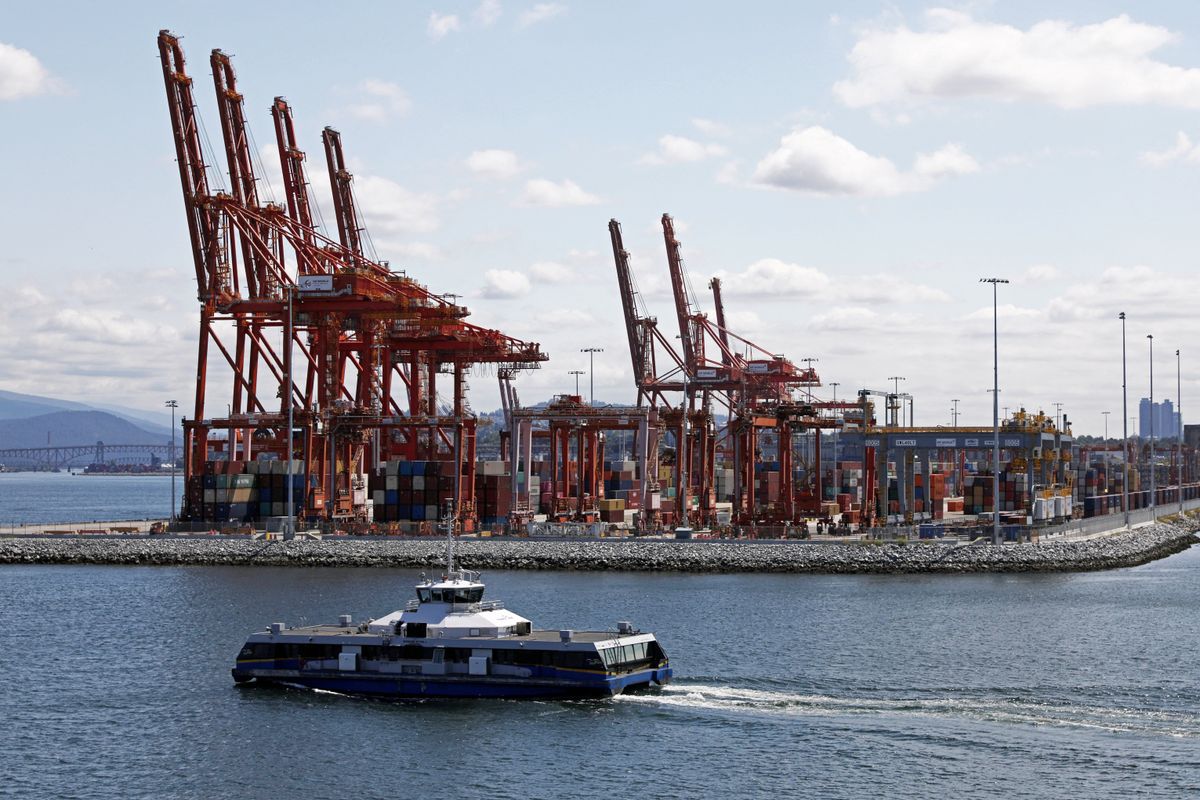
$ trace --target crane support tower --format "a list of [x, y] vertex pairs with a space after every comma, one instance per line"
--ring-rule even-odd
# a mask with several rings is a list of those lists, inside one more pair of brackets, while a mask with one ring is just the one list
[[[256, 159], [232, 60], [218, 49], [210, 57], [230, 189], [213, 187], [214, 154], [208, 153], [179, 37], [163, 30], [158, 42], [200, 306], [194, 413], [184, 421], [185, 487], [182, 519], [210, 523], [240, 523], [294, 514], [344, 525], [366, 525], [386, 511], [389, 522], [425, 522], [430, 508], [450, 511], [466, 530], [474, 525], [475, 419], [467, 398], [468, 376], [480, 364], [514, 372], [537, 367], [547, 358], [538, 345], [466, 322], [469, 310], [367, 253], [367, 237], [337, 130], [325, 127], [323, 140], [337, 221], [337, 240], [325, 235], [314, 222], [303, 151], [299, 148], [291, 108], [281, 96], [271, 106], [284, 186], [284, 203], [265, 202], [260, 195]], [[421, 462], [420, 502], [392, 502], [391, 478], [405, 474], [416, 487], [415, 462]], [[209, 413], [212, 404], [229, 412], [224, 417]], [[222, 386], [214, 372], [220, 368], [230, 381]], [[282, 508], [285, 496], [295, 496], [293, 509]]]

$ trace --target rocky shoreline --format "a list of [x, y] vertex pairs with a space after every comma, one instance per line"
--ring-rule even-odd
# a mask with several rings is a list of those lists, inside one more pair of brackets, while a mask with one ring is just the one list
[[[590, 540], [464, 539], [455, 548], [461, 566], [481, 570], [579, 570], [693, 572], [745, 572], [861, 574], [1089, 571], [1135, 566], [1179, 552], [1197, 543], [1200, 521], [1189, 516], [1099, 538], [996, 546], [980, 543], [961, 545], [937, 542], [837, 544], [797, 542], [695, 541], [612, 539]], [[204, 565], [247, 566], [441, 568], [446, 548], [442, 540], [340, 539], [280, 541], [210, 538], [73, 538], [20, 536], [0, 539], [0, 564]]]

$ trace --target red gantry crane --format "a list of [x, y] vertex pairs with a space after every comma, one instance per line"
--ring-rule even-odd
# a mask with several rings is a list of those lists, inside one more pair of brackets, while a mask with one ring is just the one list
[[[302, 149], [298, 147], [291, 109], [283, 98], [275, 97], [272, 112], [283, 177], [285, 205], [261, 202], [244, 105], [229, 56], [214, 49], [211, 62], [230, 184], [229, 191], [212, 189], [193, 89], [178, 36], [162, 30], [158, 41], [201, 310], [193, 418], [184, 420], [186, 489], [184, 519], [224, 523], [281, 514], [277, 481], [261, 480], [276, 473], [260, 462], [277, 462], [298, 490], [296, 511], [310, 517], [366, 521], [373, 511], [366, 495], [366, 476], [386, 462], [412, 460], [449, 463], [450, 486], [436, 498], [469, 527], [473, 519], [475, 419], [466, 398], [468, 372], [488, 363], [511, 372], [537, 367], [546, 357], [538, 346], [465, 322], [469, 310], [363, 253], [361, 224], [337, 131], [327, 127], [323, 135], [340, 240], [329, 239], [314, 224]], [[223, 362], [231, 379], [229, 417], [208, 415], [210, 355]], [[450, 375], [452, 400], [444, 411], [438, 404], [438, 375]], [[295, 419], [293, 431], [286, 430], [289, 410]]]
[[[661, 220], [681, 345], [677, 351], [658, 329], [656, 320], [641, 312], [618, 222], [612, 219], [609, 226], [639, 401], [657, 405], [664, 428], [672, 433], [677, 446], [676, 493], [677, 523], [692, 522], [687, 496], [698, 496], [695, 520], [707, 524], [715, 520], [714, 477], [717, 450], [732, 456], [734, 471], [733, 516], [736, 521], [791, 522], [818, 511], [822, 490], [819, 466], [820, 430], [841, 424], [821, 413], [822, 406], [807, 393], [821, 383], [814, 368], [799, 368], [785, 356], [774, 354], [729, 330], [719, 278], [711, 281], [717, 321], [696, 309], [689, 290], [679, 243], [672, 218], [665, 213]], [[760, 432], [769, 430], [777, 433], [779, 456], [779, 500], [756, 504], [754, 491]], [[807, 486], [795, 486], [793, 435], [817, 430]], [[725, 407], [726, 425], [716, 431], [714, 408]], [[667, 396], [682, 392], [682, 399], [673, 407]], [[665, 372], [658, 372], [660, 361], [668, 366]]]

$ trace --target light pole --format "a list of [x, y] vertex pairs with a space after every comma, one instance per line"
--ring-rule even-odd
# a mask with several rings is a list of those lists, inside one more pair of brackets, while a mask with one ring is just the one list
[[576, 396], [580, 395], [579, 394], [579, 376], [586, 373], [582, 370], [572, 370], [568, 374], [575, 376], [575, 382]]
[[1008, 284], [1008, 279], [992, 278], [980, 279], [980, 282], [989, 283], [993, 286], [993, 313], [994, 375], [993, 400], [994, 434], [993, 443], [993, 544], [1000, 544], [999, 523], [999, 462], [1000, 458], [999, 435], [998, 360], [998, 284]]
[[1056, 430], [1061, 430], [1061, 409], [1064, 404], [1060, 402], [1056, 402], [1052, 404], [1056, 406]]
[[[285, 539], [293, 539], [295, 534], [293, 455], [294, 413], [293, 353], [294, 325], [293, 300], [297, 288], [294, 284], [288, 287], [286, 340], [283, 349], [286, 385], [285, 385], [287, 413], [286, 456], [287, 461], [286, 474], [286, 527], [284, 533]], [[331, 491], [335, 485], [331, 482]]]
[[1151, 481], [1151, 493], [1150, 504], [1153, 520], [1156, 508], [1156, 470], [1155, 451], [1154, 398], [1153, 375], [1153, 334], [1146, 334], [1149, 341], [1149, 380], [1150, 420], [1150, 436], [1149, 465]]
[[589, 360], [590, 364], [589, 369], [590, 391], [591, 396], [590, 405], [595, 406], [594, 395], [594, 355], [599, 352], [604, 352], [604, 348], [594, 347], [582, 348], [580, 352], [585, 352], [589, 354]]
[[956, 428], [958, 427], [958, 415], [959, 417], [958, 405], [960, 401], [959, 399], [952, 399], [953, 406], [952, 411], [953, 423], [953, 427]]
[[1122, 502], [1124, 514], [1124, 524], [1127, 529], [1130, 523], [1130, 517], [1128, 499], [1128, 484], [1130, 476], [1129, 461], [1129, 453], [1127, 389], [1126, 352], [1126, 312], [1120, 312], [1119, 316], [1122, 332], [1122, 368], [1123, 424], [1123, 466], [1124, 474], [1122, 484]]
[[176, 515], [176, 465], [175, 442], [175, 411], [178, 406], [178, 402], [173, 399], [165, 402], [165, 406], [171, 408], [172, 421], [171, 426], [171, 444], [170, 448], [171, 470], [171, 512], [170, 521], [174, 523]]
[[[839, 441], [838, 434], [839, 428], [834, 426], [833, 433], [833, 469], [835, 478], [836, 478], [838, 466], [838, 445]], [[830, 382], [833, 391], [832, 402], [836, 403], [837, 399], [836, 395], [837, 387], [841, 384], [838, 382]], [[835, 409], [834, 411], [835, 415], [839, 412]], [[819, 430], [817, 435], [820, 435]]]
[[[799, 360], [807, 364], [806, 375], [811, 376], [813, 374], [813, 363], [819, 362], [819, 358], [811, 357], [807, 357]], [[811, 384], [806, 385], [806, 391], [811, 403], [812, 397]]]
[[1177, 392], [1176, 415], [1177, 461], [1177, 478], [1179, 513], [1183, 513], [1183, 499], [1182, 495], [1183, 481], [1183, 453], [1182, 448], [1183, 430], [1181, 408], [1181, 363], [1180, 352], [1178, 348], [1175, 353], [1177, 358]]
[[1100, 413], [1104, 416], [1104, 438], [1105, 444], [1107, 444], [1108, 436], [1108, 423], [1109, 419], [1110, 411], [1104, 411]]
[[900, 400], [898, 388], [899, 382], [907, 379], [903, 376], [891, 376], [887, 379], [894, 382], [894, 395], [895, 408], [897, 415], [897, 427], [901, 426], [902, 422], [902, 404]]

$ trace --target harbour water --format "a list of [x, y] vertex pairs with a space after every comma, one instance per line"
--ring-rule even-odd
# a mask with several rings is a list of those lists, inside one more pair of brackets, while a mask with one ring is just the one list
[[[0, 473], [0, 531], [7, 531], [15, 526], [19, 532], [21, 525], [35, 525], [57, 523], [169, 518], [171, 508], [171, 475], [87, 475], [65, 472], [28, 472]], [[176, 478], [176, 488], [182, 493], [182, 474]]]
[[677, 681], [664, 691], [601, 702], [382, 702], [305, 691], [236, 688], [227, 671], [246, 633], [276, 620], [291, 623], [379, 615], [409, 599], [417, 574], [411, 570], [355, 569], [0, 566], [0, 642], [7, 689], [0, 693], [0, 793], [19, 797], [332, 798], [437, 795], [480, 798], [719, 797], [923, 798], [947, 796], [1010, 798], [1191, 798], [1200, 793], [1200, 670], [1195, 641], [1200, 605], [1200, 547], [1142, 567], [1087, 574], [906, 576], [727, 575], [500, 572], [485, 574], [490, 593], [543, 627], [611, 627], [621, 618], [656, 632], [672, 658]]

